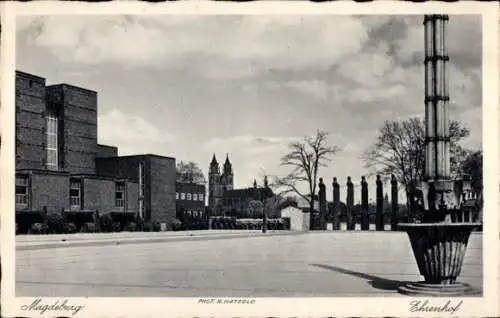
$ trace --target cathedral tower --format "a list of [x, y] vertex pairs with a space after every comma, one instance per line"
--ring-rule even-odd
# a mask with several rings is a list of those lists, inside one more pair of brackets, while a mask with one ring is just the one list
[[208, 201], [209, 207], [213, 208], [218, 202], [218, 198], [221, 197], [220, 184], [220, 170], [219, 165], [214, 154], [211, 162], [209, 166], [209, 196]]
[[221, 181], [223, 192], [227, 190], [233, 190], [234, 186], [234, 173], [233, 175], [232, 165], [229, 160], [229, 159], [227, 154], [226, 159], [223, 168], [223, 175], [222, 173]]

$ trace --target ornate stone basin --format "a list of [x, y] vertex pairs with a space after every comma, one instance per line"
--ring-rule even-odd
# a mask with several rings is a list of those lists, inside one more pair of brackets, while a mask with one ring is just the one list
[[402, 223], [398, 224], [398, 228], [406, 230], [409, 237], [413, 252], [421, 275], [424, 276], [425, 282], [410, 283], [399, 288], [400, 293], [411, 295], [434, 296], [459, 296], [476, 294], [479, 292], [467, 284], [457, 282], [457, 278], [460, 274], [470, 235], [473, 229], [479, 227], [481, 223], [470, 223]]

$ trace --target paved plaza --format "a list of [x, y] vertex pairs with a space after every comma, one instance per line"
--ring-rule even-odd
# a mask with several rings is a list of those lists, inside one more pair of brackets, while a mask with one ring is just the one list
[[[141, 233], [121, 234], [120, 245], [113, 241], [111, 236], [96, 236], [93, 240], [109, 240], [104, 244], [70, 245], [59, 248], [47, 244], [37, 246], [37, 240], [34, 236], [18, 239], [16, 261], [16, 292], [17, 296], [132, 297], [192, 297], [215, 296], [291, 297], [390, 296], [398, 296], [397, 287], [403, 282], [421, 280], [406, 234], [399, 232], [356, 232], [270, 233], [264, 236], [258, 232], [246, 233], [207, 232], [203, 233], [149, 234], [131, 244]], [[461, 274], [459, 280], [482, 289], [482, 234], [472, 233]], [[73, 237], [66, 235], [64, 239], [44, 236], [45, 242], [92, 240], [91, 236]]]

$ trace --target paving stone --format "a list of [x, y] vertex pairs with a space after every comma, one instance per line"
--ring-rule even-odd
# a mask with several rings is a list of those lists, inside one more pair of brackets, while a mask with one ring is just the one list
[[[403, 282], [421, 280], [406, 234], [395, 232], [388, 233], [366, 232], [345, 233], [333, 232], [321, 232], [298, 235], [230, 238], [189, 241], [170, 241], [122, 245], [80, 246], [48, 249], [18, 250], [16, 256], [17, 278], [16, 291], [18, 296], [163, 297], [245, 296], [265, 297], [362, 296], [400, 296], [395, 289]], [[482, 288], [482, 234], [472, 234], [459, 281], [471, 284], [477, 288]]]

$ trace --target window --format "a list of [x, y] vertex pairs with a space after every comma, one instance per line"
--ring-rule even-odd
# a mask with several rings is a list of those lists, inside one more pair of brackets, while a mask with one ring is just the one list
[[46, 118], [46, 135], [47, 141], [46, 139], [47, 163], [47, 170], [58, 170], [58, 137], [57, 139], [58, 131], [58, 121], [56, 116], [52, 114], [48, 114]]
[[196, 193], [193, 194], [193, 199], [192, 197], [193, 201], [197, 201], [198, 199], [198, 197]]
[[191, 200], [191, 193], [187, 193], [187, 200]]
[[180, 199], [179, 198], [179, 194], [180, 193], [176, 192], [176, 200]]
[[204, 194], [200, 193], [199, 195], [198, 193], [198, 197], [200, 201], [204, 201]]
[[144, 219], [145, 211], [144, 199], [145, 187], [145, 167], [143, 162], [140, 162], [139, 165], [139, 213], [142, 219], [143, 217]]
[[144, 203], [142, 199], [140, 199], [139, 202], [139, 214], [141, 218], [144, 218]]
[[196, 211], [193, 211], [193, 216], [196, 217], [198, 216], [198, 211], [194, 210]]
[[16, 201], [15, 200], [16, 205], [28, 206], [28, 177], [26, 176], [16, 176], [16, 191], [15, 195]]
[[144, 163], [142, 162], [140, 163], [139, 164], [139, 197], [144, 197], [145, 183], [145, 170]]
[[185, 200], [185, 193], [181, 193], [181, 200]]
[[71, 180], [70, 183], [70, 189], [69, 193], [70, 199], [70, 206], [73, 208], [80, 208], [81, 206], [81, 181], [79, 180]]
[[115, 206], [118, 207], [124, 207], [125, 205], [125, 183], [123, 182], [117, 182], [115, 188], [116, 188], [115, 195]]

